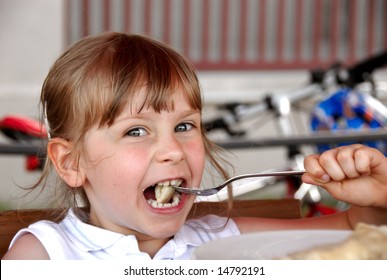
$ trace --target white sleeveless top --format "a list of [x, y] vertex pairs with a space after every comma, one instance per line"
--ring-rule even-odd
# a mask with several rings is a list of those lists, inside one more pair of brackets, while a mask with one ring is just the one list
[[[60, 223], [56, 223], [49, 221], [40, 221], [30, 225], [29, 227], [21, 230], [15, 235], [10, 245], [11, 248], [17, 239], [26, 233], [30, 233], [38, 238], [45, 248], [52, 260], [71, 260], [82, 259], [86, 260], [107, 259], [127, 259], [150, 260], [151, 258], [148, 254], [140, 251], [138, 245], [137, 238], [133, 235], [125, 235], [100, 228], [83, 222], [70, 210], [66, 217]], [[240, 232], [234, 221], [230, 219], [224, 228], [226, 218], [213, 215], [209, 215], [198, 219], [188, 220], [179, 231], [175, 234], [174, 238], [168, 241], [157, 253], [153, 259], [190, 259], [193, 249], [209, 241], [231, 236], [240, 235]]]

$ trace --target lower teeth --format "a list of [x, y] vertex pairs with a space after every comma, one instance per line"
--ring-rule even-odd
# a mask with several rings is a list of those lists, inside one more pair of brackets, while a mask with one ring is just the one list
[[155, 200], [151, 199], [147, 200], [148, 204], [149, 204], [154, 208], [166, 208], [170, 207], [177, 206], [180, 201], [180, 194], [179, 194], [176, 192], [175, 192], [172, 199], [172, 203], [160, 203]]

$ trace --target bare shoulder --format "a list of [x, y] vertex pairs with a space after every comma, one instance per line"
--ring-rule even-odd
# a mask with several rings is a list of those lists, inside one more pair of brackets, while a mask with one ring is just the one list
[[4, 255], [3, 260], [34, 260], [32, 259], [39, 260], [50, 260], [49, 256], [42, 243], [31, 233], [23, 234], [19, 239], [17, 239], [11, 249]]

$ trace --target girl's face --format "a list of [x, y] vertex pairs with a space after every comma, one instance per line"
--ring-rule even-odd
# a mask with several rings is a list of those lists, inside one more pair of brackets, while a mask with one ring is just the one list
[[195, 198], [196, 197], [179, 193], [178, 203], [170, 204], [165, 207], [155, 206], [150, 202], [155, 199], [153, 186], [161, 182], [168, 182], [174, 180], [181, 180], [183, 186], [198, 187], [201, 181], [205, 160], [204, 146], [200, 128], [201, 122], [200, 112], [191, 108], [182, 93], [177, 92], [173, 97], [174, 105], [174, 110], [164, 111], [157, 113], [151, 108], [144, 107], [139, 114], [138, 109], [143, 103], [143, 97], [146, 89], [141, 89], [133, 100], [116, 119], [110, 127], [106, 126], [100, 128], [96, 125], [87, 133], [80, 163], [86, 178], [83, 185], [91, 205], [90, 214], [90, 223], [100, 227], [125, 234], [135, 234], [139, 240], [146, 240], [151, 237], [166, 238], [174, 235], [184, 222]]

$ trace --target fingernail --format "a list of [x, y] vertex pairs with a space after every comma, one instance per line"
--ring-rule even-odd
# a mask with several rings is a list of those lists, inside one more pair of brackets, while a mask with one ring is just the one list
[[324, 182], [329, 182], [330, 180], [330, 179], [329, 175], [325, 174], [321, 176], [321, 180]]

